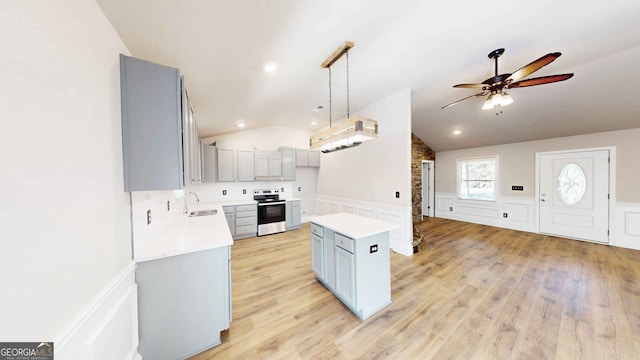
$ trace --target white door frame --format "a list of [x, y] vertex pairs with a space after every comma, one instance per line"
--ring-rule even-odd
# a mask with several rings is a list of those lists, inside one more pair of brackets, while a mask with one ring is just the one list
[[[429, 217], [434, 217], [435, 211], [435, 207], [434, 203], [435, 199], [434, 173], [435, 169], [435, 160], [422, 160], [421, 167], [421, 174], [422, 188], [423, 190], [421, 194], [421, 220], [423, 220], [424, 214], [424, 209], [422, 209], [424, 202], [423, 197], [425, 185], [425, 182], [429, 187], [428, 200], [430, 207], [427, 212]], [[429, 176], [426, 182], [425, 181], [424, 166], [427, 162], [430, 166]]]
[[609, 170], [609, 194], [610, 196], [608, 204], [608, 218], [610, 231], [608, 241], [608, 245], [615, 245], [614, 226], [613, 220], [615, 219], [614, 212], [616, 201], [616, 146], [612, 146], [608, 147], [600, 147], [552, 151], [544, 152], [535, 152], [535, 187], [534, 210], [534, 223], [537, 228], [538, 233], [540, 233], [540, 182], [539, 178], [540, 172], [540, 159], [542, 155], [561, 154], [567, 154], [571, 153], [592, 151], [609, 150], [610, 159]]

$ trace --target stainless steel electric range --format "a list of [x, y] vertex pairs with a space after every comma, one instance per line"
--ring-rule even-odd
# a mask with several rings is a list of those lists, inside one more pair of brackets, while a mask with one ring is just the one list
[[286, 200], [280, 200], [278, 189], [259, 189], [254, 191], [254, 200], [258, 201], [257, 206], [258, 212], [257, 216], [258, 222], [258, 236], [267, 235], [286, 231]]

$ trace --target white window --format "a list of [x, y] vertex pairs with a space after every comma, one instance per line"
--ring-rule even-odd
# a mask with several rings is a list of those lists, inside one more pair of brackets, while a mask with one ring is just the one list
[[457, 161], [458, 165], [458, 198], [476, 200], [495, 201], [497, 197], [498, 157], [491, 157], [489, 158], [461, 159]]

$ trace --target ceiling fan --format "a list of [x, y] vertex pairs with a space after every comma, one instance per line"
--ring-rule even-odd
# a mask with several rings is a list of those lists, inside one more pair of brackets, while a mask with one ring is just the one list
[[489, 52], [488, 57], [495, 60], [495, 76], [487, 79], [481, 83], [473, 84], [459, 84], [452, 86], [455, 88], [478, 88], [482, 90], [481, 92], [464, 98], [444, 106], [440, 109], [448, 108], [470, 98], [489, 95], [483, 106], [483, 110], [492, 109], [497, 106], [501, 110], [495, 114], [502, 113], [501, 107], [513, 103], [513, 99], [506, 91], [510, 89], [539, 85], [562, 81], [573, 77], [573, 73], [546, 76], [522, 80], [527, 76], [545, 66], [561, 56], [561, 52], [555, 52], [547, 54], [532, 62], [512, 73], [498, 74], [498, 59], [504, 52], [505, 48], [500, 48]]

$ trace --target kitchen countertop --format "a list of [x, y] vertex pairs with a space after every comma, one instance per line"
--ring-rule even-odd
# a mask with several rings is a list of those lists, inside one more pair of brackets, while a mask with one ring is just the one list
[[258, 204], [256, 200], [241, 200], [239, 201], [229, 201], [218, 203], [219, 205], [224, 206], [244, 205]]
[[329, 228], [351, 238], [355, 239], [362, 238], [384, 232], [396, 229], [401, 226], [394, 224], [378, 220], [347, 213], [337, 213], [335, 214], [309, 217], [311, 222], [321, 226]]
[[[176, 215], [173, 220], [158, 237], [151, 241], [141, 253], [134, 260], [137, 262], [141, 262], [216, 248], [220, 247], [233, 245], [233, 239], [229, 229], [221, 203], [199, 203], [191, 205], [189, 211], [200, 210], [216, 209], [218, 214], [198, 217], [190, 217], [185, 214]], [[238, 204], [241, 202], [235, 202], [232, 204]]]

